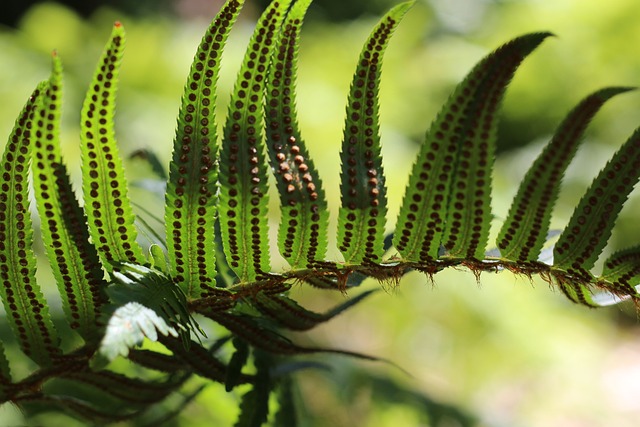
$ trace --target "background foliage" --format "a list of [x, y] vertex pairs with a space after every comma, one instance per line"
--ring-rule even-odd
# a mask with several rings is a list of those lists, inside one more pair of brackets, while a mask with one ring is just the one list
[[[394, 361], [412, 374], [408, 377], [390, 367], [335, 358], [333, 373], [308, 372], [299, 392], [312, 396], [307, 409], [317, 425], [411, 425], [426, 422], [420, 412], [426, 402], [409, 398], [393, 406], [392, 387], [395, 383], [455, 404], [476, 415], [487, 425], [531, 425], [564, 426], [633, 425], [640, 413], [640, 404], [633, 398], [640, 389], [640, 340], [634, 312], [620, 308], [589, 310], [572, 304], [542, 283], [530, 284], [507, 273], [483, 276], [480, 288], [469, 273], [448, 271], [438, 275], [433, 287], [420, 275], [408, 275], [390, 295], [380, 294], [311, 334], [315, 342], [377, 355]], [[505, 212], [526, 167], [566, 111], [588, 92], [606, 85], [637, 84], [640, 64], [633, 41], [640, 37], [634, 19], [640, 8], [634, 0], [608, 2], [606, 10], [578, 0], [557, 2], [448, 2], [435, 0], [417, 4], [399, 28], [387, 53], [381, 99], [383, 150], [388, 187], [404, 188], [407, 172], [425, 128], [451, 89], [483, 54], [511, 37], [528, 31], [551, 30], [561, 38], [546, 43], [520, 70], [507, 94], [499, 142], [503, 152], [496, 162], [494, 210]], [[203, 28], [216, 10], [214, 5], [204, 8], [202, 19], [177, 20], [174, 15], [143, 15], [136, 18], [102, 7], [85, 21], [63, 6], [44, 4], [29, 10], [14, 30], [4, 29], [0, 34], [1, 61], [0, 84], [0, 135], [8, 134], [14, 117], [34, 84], [48, 75], [50, 50], [55, 47], [65, 59], [65, 125], [61, 141], [73, 175], [79, 177], [77, 116], [93, 65], [115, 18], [123, 21], [128, 30], [127, 54], [122, 69], [117, 118], [119, 142], [124, 154], [149, 147], [167, 164], [184, 77]], [[357, 19], [336, 25], [322, 9], [337, 10], [327, 2], [320, 4], [303, 29], [299, 76], [299, 118], [309, 148], [327, 188], [336, 188], [339, 178], [335, 167], [342, 129], [344, 97], [360, 46], [376, 18], [364, 13]], [[603, 109], [588, 132], [587, 141], [567, 176], [553, 222], [559, 227], [567, 223], [571, 210], [593, 175], [637, 124], [637, 94], [621, 96]], [[176, 423], [188, 425], [230, 424], [235, 417], [234, 397], [213, 386], [204, 391]], [[254, 21], [247, 14], [231, 36], [220, 83], [219, 116], [225, 116], [227, 97]], [[636, 196], [626, 205], [610, 245], [619, 248], [637, 240], [638, 228], [633, 225], [640, 201]], [[342, 299], [303, 288], [295, 292], [314, 308], [325, 308]], [[141, 188], [130, 196], [138, 203], [160, 212], [163, 202]], [[20, 415], [6, 405], [0, 409], [0, 418], [10, 424], [22, 423]], [[128, 164], [129, 180], [144, 179], [149, 173], [135, 164]], [[389, 200], [390, 218], [395, 218], [400, 200]], [[337, 207], [339, 194], [327, 194], [330, 206]], [[403, 191], [390, 191], [390, 196], [400, 197]], [[0, 331], [3, 342], [9, 331]]]

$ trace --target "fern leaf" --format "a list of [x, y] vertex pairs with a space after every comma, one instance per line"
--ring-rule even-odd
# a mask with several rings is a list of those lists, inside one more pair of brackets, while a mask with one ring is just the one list
[[295, 354], [308, 353], [308, 350], [293, 343], [281, 335], [261, 325], [258, 319], [251, 316], [231, 313], [203, 312], [203, 314], [218, 323], [243, 340], [256, 347], [275, 354]]
[[16, 399], [21, 408], [25, 408], [27, 413], [33, 413], [42, 412], [42, 410], [52, 410], [52, 408], [58, 408], [57, 412], [63, 411], [69, 413], [75, 418], [89, 421], [95, 425], [105, 425], [110, 423], [126, 421], [138, 417], [142, 411], [129, 411], [123, 410], [106, 412], [102, 407], [98, 408], [78, 398], [66, 396], [51, 396], [39, 395], [36, 397], [31, 397]]
[[171, 355], [164, 354], [149, 350], [139, 349], [131, 349], [128, 355], [128, 359], [145, 368], [167, 373], [174, 373], [184, 369], [184, 364]]
[[5, 402], [9, 400], [11, 396], [14, 389], [14, 385], [12, 381], [12, 377], [10, 367], [5, 352], [4, 345], [0, 341], [0, 404]]
[[640, 282], [640, 247], [636, 246], [628, 249], [616, 252], [605, 261], [602, 275], [600, 276], [601, 281], [609, 282], [606, 287], [615, 294], [637, 295], [636, 287]]
[[278, 244], [280, 252], [293, 268], [300, 267], [311, 267], [316, 260], [323, 260], [327, 249], [328, 211], [325, 195], [320, 178], [303, 140], [297, 123], [295, 91], [299, 38], [303, 19], [311, 0], [299, 0], [292, 7], [285, 21], [272, 61], [266, 94], [265, 110], [267, 125], [266, 137], [270, 163], [275, 173], [277, 188], [280, 196], [281, 220], [278, 235]]
[[321, 323], [328, 321], [339, 314], [358, 303], [373, 293], [375, 291], [368, 291], [360, 294], [356, 297], [348, 300], [325, 313], [317, 313], [306, 309], [302, 307], [295, 301], [283, 295], [271, 295], [260, 291], [252, 302], [263, 314], [276, 321], [279, 326], [289, 329], [299, 331], [305, 331], [313, 328]]
[[240, 404], [240, 414], [238, 420], [233, 427], [261, 427], [267, 420], [269, 412], [269, 398], [273, 386], [269, 371], [270, 366], [267, 356], [262, 353], [256, 352], [255, 359], [255, 363], [257, 371], [255, 382], [252, 389], [243, 395]]
[[128, 377], [122, 374], [106, 371], [95, 372], [87, 371], [81, 372], [72, 372], [63, 376], [62, 378], [85, 384], [109, 396], [119, 400], [128, 407], [145, 406], [161, 401], [183, 384], [187, 377], [183, 375], [171, 377], [164, 381], [154, 381]]
[[[194, 372], [203, 377], [222, 383], [226, 380], [226, 371], [227, 367], [220, 361], [212, 355], [210, 351], [193, 341], [189, 344], [189, 348], [187, 351], [183, 343], [170, 337], [160, 337], [160, 342], [170, 350]], [[242, 374], [239, 379], [239, 383], [246, 383], [250, 381], [250, 377]]]
[[70, 325], [74, 329], [86, 340], [94, 340], [98, 331], [97, 327], [100, 307], [106, 302], [104, 275], [95, 247], [89, 243], [89, 236], [86, 225], [86, 218], [76, 199], [67, 171], [60, 154], [59, 143], [60, 115], [62, 103], [62, 66], [60, 58], [53, 52], [53, 69], [48, 88], [43, 98], [43, 107], [39, 112], [39, 118], [36, 124], [37, 134], [34, 150], [33, 179], [38, 211], [42, 221], [42, 237], [53, 273], [61, 296], [64, 310]]
[[0, 293], [7, 314], [6, 319], [17, 338], [23, 352], [41, 366], [48, 366], [53, 363], [52, 358], [59, 353], [57, 335], [50, 318], [47, 304], [35, 279], [36, 261], [32, 248], [33, 231], [30, 211], [28, 175], [36, 131], [32, 130], [37, 111], [42, 105], [42, 96], [48, 88], [48, 82], [41, 82], [33, 93], [24, 107], [17, 120], [5, 148], [2, 160], [2, 184], [0, 188], [0, 278], [2, 282]]
[[425, 261], [437, 259], [442, 244], [449, 256], [470, 259], [483, 259], [491, 218], [490, 195], [490, 183], [496, 135], [497, 111], [506, 88], [517, 68], [525, 57], [531, 53], [550, 33], [533, 33], [515, 39], [499, 48], [480, 62], [457, 88], [444, 106], [427, 133], [413, 168], [397, 222], [394, 244], [402, 257], [409, 261]]
[[294, 394], [294, 385], [292, 377], [285, 377], [278, 380], [277, 386], [278, 410], [275, 415], [274, 425], [279, 426], [297, 427], [301, 424], [298, 415], [299, 411]]
[[206, 296], [209, 289], [215, 285], [215, 269], [214, 224], [216, 219], [218, 166], [214, 160], [218, 150], [215, 112], [217, 80], [219, 73], [221, 55], [229, 33], [245, 0], [228, 0], [211, 24], [198, 47], [183, 94], [170, 169], [170, 177], [167, 185], [165, 215], [165, 223], [172, 277], [181, 287], [189, 299]]
[[291, 0], [273, 1], [260, 18], [251, 39], [231, 98], [227, 120], [224, 127], [224, 134], [220, 159], [220, 224], [224, 245], [224, 251], [230, 266], [242, 282], [250, 281], [269, 272], [270, 268], [268, 236], [268, 194], [263, 135], [261, 130], [263, 126], [263, 105], [265, 85], [271, 56], [282, 21]]
[[145, 338], [154, 341], [158, 341], [158, 332], [163, 335], [170, 335], [178, 338], [178, 333], [176, 329], [168, 324], [163, 317], [153, 310], [137, 302], [129, 302], [115, 310], [109, 319], [104, 336], [100, 344], [99, 352], [107, 361], [111, 361], [120, 356], [127, 356], [131, 348], [141, 345]]
[[109, 41], [101, 57], [85, 99], [81, 114], [81, 141], [84, 207], [88, 220], [90, 235], [106, 268], [111, 269], [110, 262], [117, 261], [144, 262], [142, 251], [136, 240], [137, 231], [134, 225], [134, 217], [127, 194], [128, 190], [123, 168], [115, 138], [113, 118], [115, 109], [115, 97], [117, 81], [124, 48], [125, 36], [123, 25], [116, 21]]
[[250, 351], [249, 352], [249, 347], [246, 342], [238, 338], [232, 340], [235, 350], [232, 355], [227, 368], [225, 382], [225, 389], [227, 392], [231, 391], [234, 387], [240, 384], [240, 380], [242, 373], [242, 369], [246, 364], [248, 360]]
[[392, 34], [404, 15], [414, 2], [407, 2], [394, 7], [381, 19], [370, 35], [360, 55], [351, 86], [346, 109], [347, 114], [341, 152], [341, 207], [339, 211], [338, 230], [338, 244], [346, 263], [379, 262], [382, 257], [387, 205], [385, 180], [380, 153], [380, 143], [378, 109], [378, 96], [383, 56]]
[[158, 270], [139, 265], [124, 263], [117, 266], [112, 275], [116, 283], [107, 290], [112, 301], [116, 305], [124, 305], [133, 301], [151, 309], [160, 315], [169, 325], [177, 327], [186, 344], [189, 339], [190, 332], [205, 335], [188, 311], [186, 297], [179, 286], [173, 283], [171, 279]]
[[590, 281], [593, 277], [590, 271], [608, 240], [617, 217], [626, 199], [640, 177], [640, 129], [638, 129], [615, 154], [595, 179], [577, 206], [568, 225], [561, 234], [554, 248], [554, 269], [566, 270], [567, 274]]
[[549, 228], [551, 213], [559, 192], [560, 183], [566, 169], [576, 152], [587, 125], [607, 100], [616, 95], [630, 90], [630, 88], [619, 88], [615, 87], [600, 90], [585, 98], [577, 107], [573, 109], [562, 123], [552, 139], [530, 168], [522, 182], [497, 240], [502, 258], [524, 262], [537, 260], [544, 245]]
[[566, 281], [558, 280], [558, 286], [568, 299], [575, 303], [583, 305], [594, 308], [601, 306], [594, 299], [591, 291], [588, 286], [582, 283], [574, 281]]

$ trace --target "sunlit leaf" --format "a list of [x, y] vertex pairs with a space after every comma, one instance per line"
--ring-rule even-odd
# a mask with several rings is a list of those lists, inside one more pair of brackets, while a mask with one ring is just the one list
[[588, 281], [593, 277], [590, 271], [607, 242], [618, 215], [640, 176], [640, 128], [634, 133], [617, 152], [597, 176], [577, 206], [568, 225], [560, 236], [554, 250], [554, 268], [564, 270], [569, 274]]
[[109, 41], [98, 64], [84, 102], [81, 114], [81, 141], [84, 206], [88, 220], [90, 235], [107, 269], [112, 261], [127, 261], [139, 263], [145, 261], [141, 249], [136, 240], [137, 231], [134, 225], [135, 220], [127, 194], [128, 190], [124, 172], [114, 134], [115, 95], [124, 46], [125, 36], [123, 25], [116, 21]]
[[16, 337], [23, 352], [42, 367], [53, 364], [52, 358], [59, 353], [57, 335], [49, 315], [49, 308], [35, 279], [36, 261], [32, 246], [33, 232], [30, 209], [28, 176], [35, 136], [32, 126], [38, 115], [37, 110], [42, 107], [42, 97], [48, 88], [48, 82], [41, 82], [32, 94], [18, 118], [5, 148], [1, 163], [2, 183], [0, 187], [0, 278], [1, 282], [0, 293], [6, 314], [6, 319]]
[[505, 259], [523, 261], [536, 261], [545, 242], [549, 226], [552, 210], [559, 193], [561, 180], [570, 162], [574, 157], [587, 125], [607, 100], [616, 95], [630, 90], [630, 88], [607, 88], [598, 91], [585, 98], [565, 119], [556, 132], [553, 138], [533, 164], [524, 178], [497, 239], [500, 256]]
[[196, 52], [184, 90], [175, 139], [166, 196], [165, 223], [171, 272], [174, 279], [181, 287], [189, 299], [206, 296], [211, 287], [215, 286], [216, 266], [215, 248], [213, 238], [218, 200], [217, 195], [218, 166], [215, 160], [218, 151], [215, 109], [217, 81], [219, 73], [221, 55], [231, 28], [245, 0], [229, 0], [222, 8], [207, 30]]
[[383, 57], [392, 34], [413, 2], [407, 2], [394, 7], [380, 20], [370, 35], [361, 52], [351, 86], [346, 109], [346, 118], [341, 153], [341, 207], [339, 212], [338, 235], [338, 245], [347, 263], [380, 262], [384, 251], [383, 247], [387, 205], [386, 188], [380, 152], [379, 115], [378, 95]]
[[224, 128], [224, 134], [220, 159], [220, 225], [225, 254], [230, 265], [242, 283], [270, 273], [270, 262], [268, 240], [268, 195], [265, 152], [262, 129], [264, 117], [263, 112], [264, 91], [270, 60], [284, 16], [291, 0], [274, 1], [260, 17], [251, 39], [236, 81], [229, 106], [228, 116]]
[[276, 177], [276, 184], [280, 197], [281, 221], [278, 234], [278, 244], [280, 252], [292, 267], [304, 267], [313, 265], [315, 260], [323, 260], [327, 247], [328, 211], [322, 183], [299, 130], [297, 119], [295, 91], [299, 39], [302, 22], [311, 0], [299, 0], [292, 7], [284, 23], [272, 60], [266, 93], [265, 112], [267, 124], [266, 129], [267, 146], [271, 165]]
[[394, 239], [394, 245], [404, 259], [412, 261], [427, 261], [437, 259], [442, 245], [447, 256], [474, 259], [483, 259], [492, 215], [490, 203], [491, 177], [496, 135], [498, 109], [507, 86], [523, 59], [548, 37], [550, 33], [533, 33], [515, 39], [496, 50], [476, 65], [447, 101], [428, 131], [412, 170], [397, 223]]
[[48, 88], [43, 97], [43, 107], [38, 113], [36, 140], [34, 149], [33, 178], [38, 211], [42, 220], [42, 237], [63, 303], [63, 307], [69, 323], [86, 340], [96, 340], [98, 333], [100, 308], [106, 301], [104, 274], [95, 247], [89, 243], [89, 235], [86, 224], [86, 218], [75, 196], [66, 167], [61, 158], [59, 146], [60, 119], [62, 102], [62, 65], [59, 57], [54, 51], [53, 58], [53, 69]]

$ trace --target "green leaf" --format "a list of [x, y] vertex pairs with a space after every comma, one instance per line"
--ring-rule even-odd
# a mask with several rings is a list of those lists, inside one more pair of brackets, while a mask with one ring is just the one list
[[274, 425], [279, 426], [296, 427], [300, 425], [298, 417], [298, 412], [294, 395], [293, 386], [293, 381], [291, 377], [286, 377], [279, 380], [277, 384], [277, 393], [279, 408], [275, 415]]
[[553, 138], [538, 157], [529, 170], [521, 184], [497, 240], [501, 258], [523, 262], [537, 261], [546, 239], [553, 207], [557, 199], [562, 178], [568, 165], [575, 155], [587, 125], [607, 100], [616, 95], [632, 89], [614, 87], [600, 90], [587, 97], [569, 113], [556, 132]]
[[232, 342], [235, 349], [235, 351], [231, 357], [227, 368], [225, 382], [225, 390], [228, 392], [232, 390], [236, 385], [240, 384], [240, 380], [242, 373], [242, 368], [246, 365], [250, 353], [249, 348], [246, 342], [238, 338], [234, 338]]
[[63, 376], [62, 378], [75, 381], [86, 384], [103, 393], [122, 401], [122, 404], [128, 407], [134, 406], [146, 406], [160, 401], [176, 390], [183, 384], [187, 377], [185, 375], [170, 377], [164, 381], [159, 381], [147, 380], [136, 378], [131, 378], [119, 373], [104, 371], [96, 372], [85, 371], [81, 372], [72, 372]]
[[129, 302], [115, 310], [109, 319], [104, 336], [100, 344], [99, 352], [107, 361], [111, 361], [120, 356], [127, 356], [131, 348], [141, 345], [144, 339], [147, 338], [151, 341], [158, 341], [158, 332], [163, 335], [170, 335], [178, 338], [178, 333], [175, 328], [169, 325], [162, 316], [155, 311], [137, 302]]
[[59, 352], [57, 335], [50, 318], [47, 304], [35, 279], [36, 261], [32, 246], [33, 231], [30, 211], [28, 178], [34, 138], [33, 123], [38, 109], [42, 107], [42, 95], [48, 88], [48, 82], [41, 82], [32, 94], [18, 118], [5, 148], [1, 164], [2, 176], [2, 183], [0, 187], [0, 278], [1, 282], [0, 291], [7, 321], [18, 340], [21, 350], [40, 366], [48, 366], [53, 363], [53, 359]]
[[220, 225], [225, 254], [231, 267], [242, 282], [249, 282], [270, 272], [268, 230], [268, 194], [264, 143], [262, 139], [264, 90], [271, 56], [282, 21], [290, 3], [290, 0], [272, 2], [260, 18], [251, 39], [235, 84], [225, 125], [220, 158]]
[[[170, 337], [160, 337], [160, 342], [168, 348], [177, 357], [197, 374], [205, 378], [222, 383], [226, 380], [226, 371], [227, 367], [220, 361], [212, 355], [210, 351], [193, 341], [189, 345], [188, 351], [182, 342]], [[245, 375], [241, 375], [238, 381], [241, 383], [246, 383], [250, 381], [250, 377]]]
[[62, 300], [64, 310], [70, 325], [74, 329], [87, 341], [97, 339], [100, 308], [106, 301], [104, 274], [95, 247], [89, 243], [89, 235], [84, 214], [75, 196], [66, 167], [61, 158], [59, 146], [60, 119], [62, 103], [62, 65], [59, 57], [54, 51], [53, 58], [53, 69], [48, 88], [43, 97], [43, 107], [39, 112], [36, 127], [33, 168], [33, 179], [38, 211], [42, 222], [42, 238]]
[[496, 135], [497, 111], [507, 86], [520, 64], [550, 33], [534, 33], [514, 39], [483, 59], [457, 87], [429, 129], [413, 167], [398, 219], [394, 245], [404, 259], [411, 261], [430, 261], [438, 258], [441, 245], [446, 249], [448, 256], [470, 259], [483, 259], [491, 222], [490, 183]]
[[252, 389], [243, 395], [240, 405], [240, 415], [233, 427], [261, 427], [267, 420], [269, 412], [269, 399], [271, 391], [273, 387], [269, 372], [269, 357], [263, 353], [257, 352], [255, 358], [255, 363], [257, 370], [256, 378]]
[[619, 295], [624, 295], [637, 296], [636, 286], [640, 284], [640, 246], [636, 246], [628, 249], [616, 252], [605, 261], [604, 265], [603, 272], [600, 278], [602, 282], [609, 282], [606, 286], [608, 290]]
[[0, 404], [5, 402], [9, 400], [15, 387], [13, 383], [9, 364], [5, 352], [4, 345], [0, 341]]
[[260, 318], [243, 314], [227, 313], [223, 313], [211, 311], [203, 311], [202, 314], [218, 323], [256, 348], [263, 350], [269, 353], [281, 355], [289, 355], [319, 353], [331, 353], [354, 357], [366, 360], [376, 361], [383, 360], [375, 357], [359, 353], [342, 350], [299, 346], [273, 330], [266, 326], [264, 320]]
[[338, 245], [347, 263], [380, 262], [384, 251], [383, 247], [387, 205], [385, 180], [380, 152], [379, 117], [378, 96], [383, 56], [392, 34], [402, 18], [414, 2], [407, 2], [394, 7], [380, 20], [370, 35], [361, 52], [351, 86], [346, 109], [347, 114], [341, 152], [341, 207], [339, 211], [338, 230]]
[[133, 301], [151, 309], [160, 315], [168, 324], [177, 328], [186, 345], [188, 345], [190, 333], [205, 335], [189, 312], [186, 297], [179, 286], [172, 282], [171, 279], [158, 270], [144, 266], [125, 263], [115, 266], [112, 276], [116, 283], [107, 290], [112, 301], [116, 305], [124, 305]]
[[306, 309], [293, 300], [284, 295], [273, 295], [263, 292], [259, 292], [251, 302], [266, 316], [276, 321], [279, 326], [293, 330], [301, 331], [308, 330], [315, 327], [320, 324], [329, 320], [358, 303], [376, 291], [365, 291], [354, 298], [348, 300], [325, 313], [317, 313]]
[[558, 280], [557, 282], [558, 286], [568, 299], [575, 303], [594, 308], [601, 305], [595, 301], [592, 293], [588, 286], [580, 282]]
[[167, 373], [174, 373], [184, 369], [184, 364], [176, 358], [171, 355], [159, 353], [154, 351], [142, 349], [130, 349], [128, 355], [128, 359], [139, 365], [149, 369]]
[[137, 231], [134, 225], [134, 217], [127, 194], [128, 190], [124, 172], [114, 134], [115, 95], [120, 66], [123, 54], [125, 35], [123, 26], [116, 21], [109, 41], [101, 57], [85, 99], [81, 114], [81, 142], [84, 206], [88, 220], [90, 235], [106, 268], [111, 271], [111, 262], [116, 261], [144, 262], [142, 251], [136, 240]]
[[204, 297], [215, 284], [216, 273], [215, 269], [216, 261], [213, 236], [218, 200], [217, 194], [218, 166], [215, 160], [218, 149], [215, 111], [217, 80], [219, 73], [221, 55], [229, 33], [245, 0], [229, 0], [222, 8], [204, 35], [195, 55], [183, 94], [170, 169], [170, 177], [167, 185], [165, 215], [165, 223], [172, 277], [181, 287], [189, 299]]
[[78, 398], [66, 396], [49, 396], [39, 395], [36, 397], [32, 397], [16, 399], [21, 408], [25, 408], [27, 413], [31, 413], [39, 411], [43, 409], [50, 411], [55, 407], [55, 412], [61, 412], [61, 410], [70, 414], [75, 418], [89, 421], [93, 424], [103, 425], [111, 423], [129, 420], [138, 417], [142, 411], [127, 411], [123, 410], [107, 412], [102, 408], [98, 408]]
[[156, 153], [151, 150], [142, 148], [144, 149], [139, 149], [133, 152], [129, 155], [129, 159], [140, 159], [147, 162], [151, 168], [151, 170], [156, 177], [163, 182], [168, 180], [168, 176], [161, 162]]
[[295, 90], [299, 39], [302, 22], [311, 0], [299, 0], [292, 7], [284, 23], [272, 60], [266, 93], [265, 112], [267, 124], [266, 137], [270, 163], [275, 174], [277, 187], [280, 197], [281, 222], [278, 233], [278, 244], [280, 252], [293, 268], [300, 267], [311, 267], [316, 260], [323, 260], [327, 250], [328, 210], [322, 183], [302, 137], [297, 122]]
[[615, 154], [595, 179], [577, 206], [568, 225], [561, 234], [554, 248], [554, 269], [565, 270], [567, 274], [590, 282], [592, 278], [590, 271], [608, 240], [618, 215], [629, 194], [640, 177], [640, 129], [638, 129]]

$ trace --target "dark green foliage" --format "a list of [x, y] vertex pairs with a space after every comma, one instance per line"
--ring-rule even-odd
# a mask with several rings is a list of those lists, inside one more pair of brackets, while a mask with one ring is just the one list
[[[329, 231], [329, 209], [322, 184], [297, 122], [295, 85], [300, 28], [311, 0], [274, 0], [260, 17], [238, 74], [222, 135], [217, 136], [216, 87], [223, 47], [244, 1], [228, 0], [207, 30], [197, 50], [183, 93], [168, 178], [154, 153], [140, 151], [132, 156], [146, 158], [159, 178], [167, 181], [164, 217], [166, 239], [141, 220], [156, 242], [148, 248], [148, 259], [136, 238], [138, 233], [114, 133], [115, 92], [125, 39], [123, 26], [116, 23], [89, 88], [81, 115], [84, 210], [76, 199], [58, 146], [63, 65], [56, 54], [51, 78], [37, 86], [17, 120], [2, 158], [3, 183], [0, 192], [0, 291], [9, 324], [23, 353], [40, 367], [22, 379], [12, 378], [8, 362], [0, 345], [0, 398], [32, 413], [60, 409], [97, 424], [130, 419], [180, 393], [187, 378], [200, 381], [174, 410], [165, 410], [158, 419], [170, 419], [211, 380], [231, 390], [244, 387], [237, 426], [260, 426], [269, 419], [270, 397], [276, 391], [281, 405], [274, 422], [292, 426], [298, 423], [294, 372], [324, 364], [300, 359], [312, 353], [330, 353], [370, 360], [380, 359], [343, 350], [298, 344], [287, 337], [288, 331], [307, 331], [354, 306], [373, 292], [364, 292], [323, 313], [308, 310], [288, 294], [294, 284], [344, 292], [368, 278], [395, 284], [407, 271], [416, 270], [432, 275], [448, 267], [464, 266], [475, 273], [505, 269], [528, 276], [538, 274], [557, 285], [571, 300], [590, 306], [601, 305], [598, 287], [614, 302], [637, 297], [640, 280], [640, 251], [637, 246], [610, 256], [599, 278], [592, 272], [626, 199], [640, 176], [640, 129], [621, 147], [588, 189], [555, 247], [553, 266], [539, 260], [562, 179], [590, 120], [608, 99], [629, 89], [607, 87], [588, 96], [570, 113], [525, 177], [497, 240], [499, 255], [485, 255], [491, 223], [491, 183], [499, 108], [508, 85], [520, 64], [550, 33], [534, 33], [515, 38], [481, 60], [454, 91], [427, 132], [410, 176], [395, 232], [385, 236], [387, 204], [378, 113], [378, 100], [383, 56], [391, 36], [412, 3], [399, 4], [380, 20], [362, 47], [347, 100], [345, 128], [341, 154], [338, 230]], [[49, 261], [61, 295], [67, 323], [84, 339], [68, 352], [60, 344], [36, 278], [29, 198], [35, 198]], [[378, 393], [382, 390], [427, 413], [431, 422], [454, 420], [468, 426], [473, 420], [455, 409], [372, 377], [367, 385]], [[271, 243], [268, 227], [268, 174], [272, 171], [281, 204], [277, 248], [290, 266], [284, 271], [273, 271], [270, 260]], [[136, 376], [118, 374], [109, 364], [120, 356], [134, 364]], [[327, 259], [330, 232], [335, 232], [342, 260]], [[146, 341], [156, 341], [150, 349], [137, 348]], [[28, 185], [28, 175], [33, 175], [33, 192]], [[213, 330], [210, 340], [202, 331]]]

